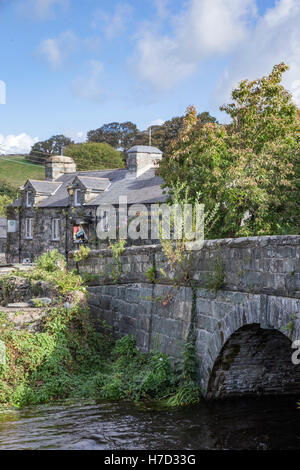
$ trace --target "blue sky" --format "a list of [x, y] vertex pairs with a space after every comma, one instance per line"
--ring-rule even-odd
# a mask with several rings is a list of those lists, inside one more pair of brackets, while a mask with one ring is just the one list
[[292, 92], [295, 100], [300, 106], [300, 0], [115, 0], [0, 0], [0, 78], [6, 85], [6, 104], [0, 104], [0, 149], [7, 152], [28, 151], [34, 141], [46, 139], [54, 134], [63, 133], [79, 141], [84, 140], [87, 131], [112, 121], [133, 121], [142, 129], [184, 113], [187, 105], [194, 104], [199, 112], [208, 110], [222, 122], [225, 118], [218, 107], [229, 100], [231, 88], [243, 78], [254, 78], [270, 72], [273, 65], [285, 60], [291, 67], [285, 78], [285, 84]]

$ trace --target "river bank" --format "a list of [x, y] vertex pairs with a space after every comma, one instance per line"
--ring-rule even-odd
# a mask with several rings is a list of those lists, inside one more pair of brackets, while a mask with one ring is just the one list
[[27, 317], [20, 322], [25, 312], [14, 311], [13, 316], [0, 309], [0, 338], [5, 347], [5, 359], [0, 366], [0, 405], [22, 408], [29, 405], [37, 405], [63, 399], [126, 400], [139, 401], [145, 399], [164, 401], [168, 406], [189, 405], [198, 403], [200, 399], [200, 390], [196, 381], [197, 366], [194, 360], [193, 345], [187, 343], [183, 356], [182, 370], [173, 370], [168, 356], [158, 352], [142, 353], [135, 348], [135, 340], [133, 336], [126, 336], [116, 341], [109, 332], [99, 333], [94, 328], [87, 303], [87, 293], [81, 277], [74, 272], [67, 271], [63, 257], [54, 251], [41, 256], [32, 270], [25, 273], [16, 272], [1, 279], [2, 295], [2, 303], [7, 304], [15, 296], [14, 285], [24, 278], [25, 284], [21, 282], [23, 297], [25, 292], [29, 295], [42, 287], [43, 293], [48, 292], [50, 305], [42, 305], [46, 298], [30, 299], [40, 310], [40, 317], [28, 325]]

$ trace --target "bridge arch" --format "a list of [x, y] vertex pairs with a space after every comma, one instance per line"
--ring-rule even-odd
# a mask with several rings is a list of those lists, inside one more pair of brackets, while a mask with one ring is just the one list
[[300, 366], [292, 364], [292, 341], [299, 338], [299, 300], [293, 299], [276, 297], [260, 294], [248, 294], [242, 303], [232, 303], [230, 309], [219, 322], [207, 341], [207, 347], [205, 365], [200, 371], [202, 388], [207, 398], [215, 398], [227, 396], [270, 394], [300, 394]]
[[283, 333], [274, 329], [262, 329], [257, 323], [240, 328], [227, 340], [216, 360], [209, 380], [207, 394], [207, 398], [219, 398], [227, 396], [250, 395], [300, 394], [300, 366], [294, 365], [291, 360], [292, 353], [291, 342]]

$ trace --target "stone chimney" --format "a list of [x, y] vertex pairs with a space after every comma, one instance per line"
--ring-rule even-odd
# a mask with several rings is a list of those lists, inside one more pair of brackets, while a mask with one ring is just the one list
[[64, 174], [72, 173], [76, 173], [76, 165], [72, 158], [64, 156], [52, 156], [46, 160], [45, 167], [45, 174], [46, 180], [51, 181], [55, 180]]
[[127, 157], [126, 161], [127, 165], [127, 169], [136, 177], [140, 176], [148, 170], [152, 168], [156, 168], [159, 162], [162, 158], [162, 152], [158, 148], [150, 146], [142, 146], [138, 145], [131, 148], [127, 151]]

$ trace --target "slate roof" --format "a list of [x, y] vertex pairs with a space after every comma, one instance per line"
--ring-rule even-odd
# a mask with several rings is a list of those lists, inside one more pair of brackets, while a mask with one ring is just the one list
[[135, 145], [137, 146], [134, 146], [127, 151], [127, 153], [149, 153], [158, 154], [162, 154], [162, 151], [155, 147], [151, 146]]
[[58, 178], [56, 182], [62, 183], [58, 190], [57, 190], [55, 194], [44, 200], [39, 203], [38, 207], [44, 208], [67, 207], [69, 202], [69, 197], [67, 187], [71, 185], [76, 177], [83, 178], [81, 177], [100, 178], [108, 178], [111, 182], [123, 178], [127, 170], [123, 169], [117, 169], [115, 170], [95, 170], [65, 174]]
[[111, 184], [109, 179], [107, 178], [98, 178], [86, 176], [77, 176], [78, 180], [88, 189], [92, 189], [96, 190], [105, 191], [110, 185]]
[[160, 177], [155, 176], [155, 169], [150, 169], [138, 178], [133, 177], [128, 170], [126, 177], [119, 180], [114, 181], [109, 188], [109, 190], [102, 193], [94, 199], [84, 205], [87, 206], [97, 206], [101, 204], [119, 204], [119, 196], [126, 196], [128, 204], [164, 202], [168, 196], [164, 194], [161, 185], [163, 181]]
[[36, 192], [50, 195], [54, 194], [61, 185], [62, 183], [46, 181], [32, 180], [28, 180], [28, 182], [29, 182]]
[[[159, 177], [155, 175], [155, 169], [150, 169], [137, 178], [128, 169], [115, 169], [113, 170], [95, 170], [65, 174], [58, 178], [55, 182], [29, 180], [39, 192], [53, 191], [51, 194], [37, 205], [41, 208], [60, 208], [67, 207], [69, 203], [68, 185], [70, 187], [77, 177], [88, 188], [97, 189], [103, 191], [82, 207], [88, 207], [97, 206], [101, 204], [119, 204], [119, 196], [127, 196], [127, 200], [128, 204], [141, 203], [152, 203], [163, 202], [167, 199], [167, 195], [163, 194], [161, 187], [163, 180]], [[21, 204], [21, 199], [15, 200], [13, 206], [18, 208]], [[56, 188], [54, 193], [52, 188]]]

